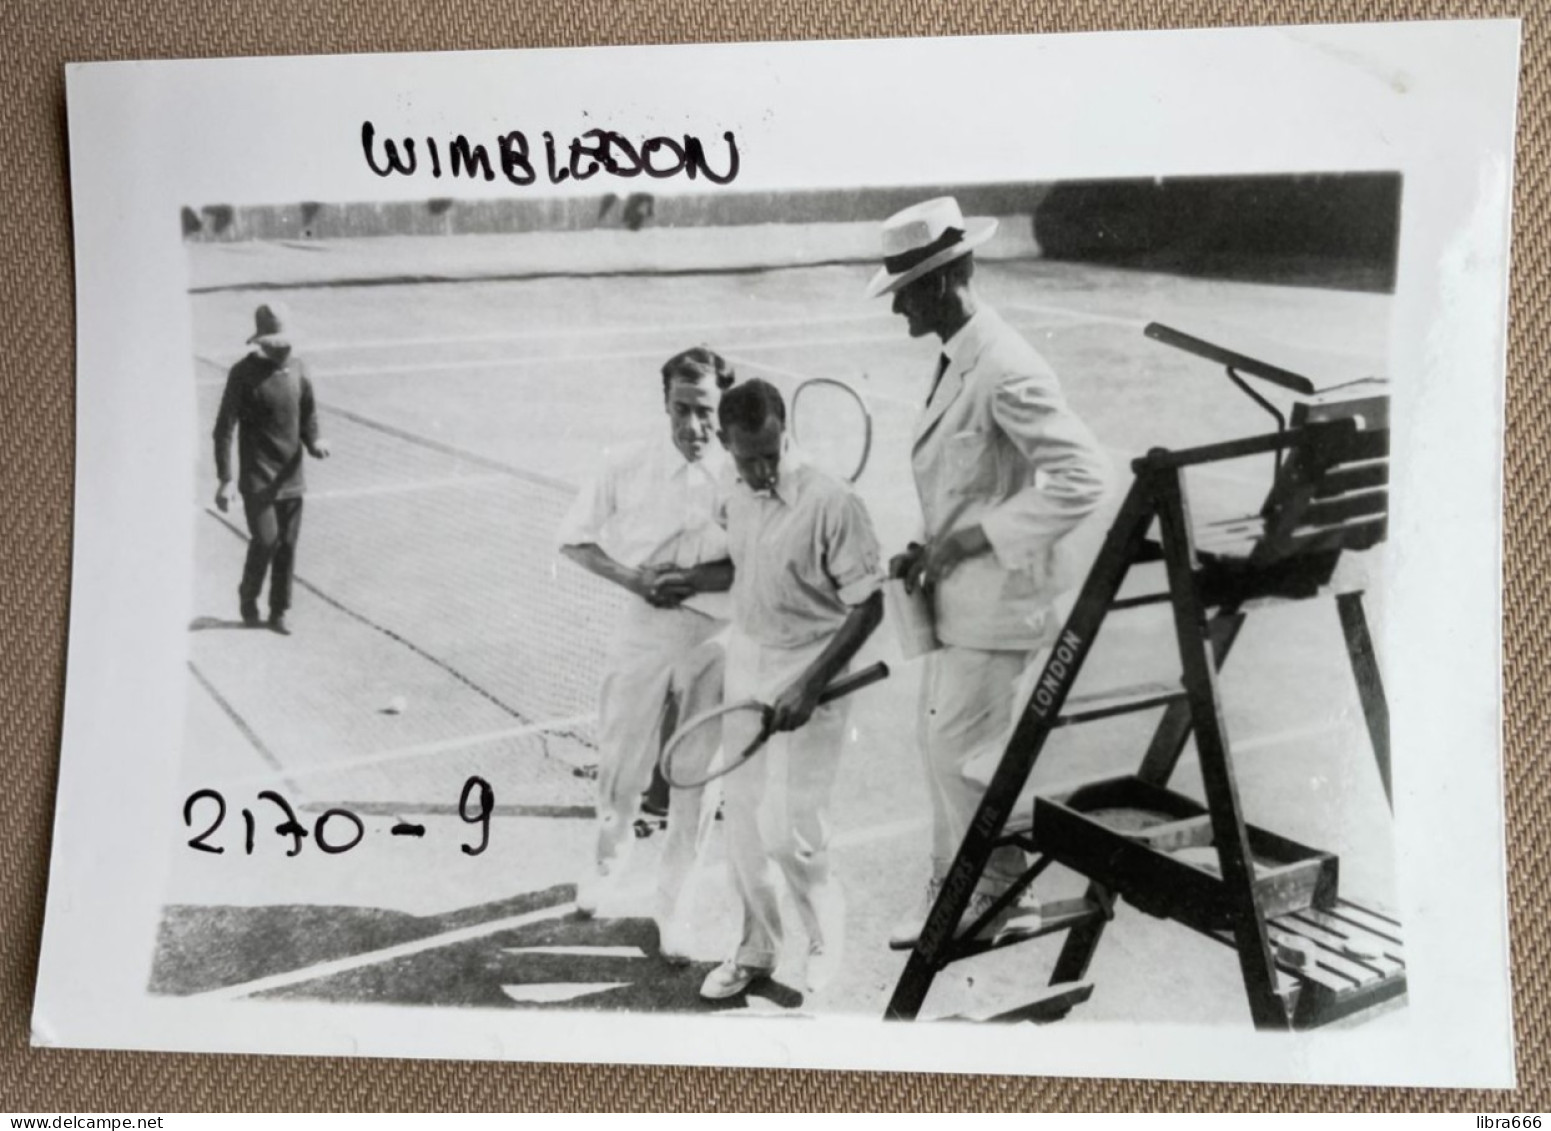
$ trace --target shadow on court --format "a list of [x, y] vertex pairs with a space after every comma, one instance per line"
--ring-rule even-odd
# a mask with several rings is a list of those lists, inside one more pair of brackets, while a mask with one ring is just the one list
[[246, 624], [241, 619], [230, 619], [206, 615], [195, 617], [189, 624], [189, 632], [196, 632], [223, 629], [234, 629], [245, 630], [260, 627]]
[[164, 908], [148, 989], [154, 993], [185, 995], [236, 986], [328, 963], [348, 960], [420, 940], [566, 904], [574, 897], [574, 888], [562, 885], [436, 916], [419, 916], [373, 907], [276, 904], [257, 906], [207, 905], [170, 905]]
[[[440, 916], [419, 917], [376, 908], [307, 905], [166, 907], [149, 989], [176, 996], [235, 988], [253, 999], [479, 1007], [697, 1012], [796, 1010], [805, 1002], [800, 990], [772, 981], [722, 1002], [703, 1002], [697, 991], [714, 962], [671, 965], [659, 957], [657, 929], [650, 918], [588, 919], [571, 909], [574, 887], [561, 886]], [[543, 918], [502, 928], [506, 920], [535, 915]]]
[[587, 920], [574, 915], [435, 949], [254, 996], [261, 998], [430, 1006], [653, 1012], [716, 1012], [749, 1008], [793, 1009], [802, 1004], [802, 993], [774, 982], [722, 1002], [703, 1002], [697, 991], [714, 963], [668, 964], [657, 955], [657, 930], [650, 918]]

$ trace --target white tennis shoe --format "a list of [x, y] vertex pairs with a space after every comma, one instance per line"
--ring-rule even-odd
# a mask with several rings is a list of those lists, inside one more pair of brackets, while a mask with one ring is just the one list
[[729, 960], [716, 967], [708, 974], [699, 991], [701, 998], [708, 1000], [723, 1000], [737, 996], [756, 984], [767, 980], [774, 974], [771, 969], [745, 965]]

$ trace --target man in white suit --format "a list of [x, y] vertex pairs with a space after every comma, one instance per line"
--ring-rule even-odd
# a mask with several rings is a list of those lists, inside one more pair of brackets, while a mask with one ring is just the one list
[[[928, 200], [890, 217], [882, 226], [884, 263], [867, 288], [870, 296], [893, 295], [893, 311], [906, 319], [911, 337], [940, 337], [943, 349], [914, 434], [912, 464], [924, 520], [923, 539], [893, 561], [892, 572], [929, 594], [940, 648], [928, 658], [918, 709], [918, 733], [932, 807], [931, 869], [925, 892], [891, 935], [890, 945], [904, 950], [913, 946], [986, 788], [964, 774], [968, 763], [1004, 745], [1012, 729], [1020, 678], [1060, 628], [1052, 608], [1063, 580], [1055, 567], [1058, 543], [1102, 502], [1108, 465], [1093, 435], [1068, 407], [1055, 374], [1047, 362], [982, 300], [973, 287], [974, 249], [993, 235], [996, 220], [965, 220], [953, 197]], [[1025, 863], [1020, 849], [1004, 847], [993, 854], [963, 920], [971, 923], [1019, 876]], [[1007, 910], [1023, 926], [1032, 926], [1039, 909], [1026, 901]]]

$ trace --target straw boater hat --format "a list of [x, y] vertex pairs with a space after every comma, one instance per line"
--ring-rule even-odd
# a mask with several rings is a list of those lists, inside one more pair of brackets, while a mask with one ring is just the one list
[[882, 224], [883, 266], [868, 284], [867, 293], [870, 298], [891, 293], [943, 265], [967, 253], [990, 238], [998, 227], [996, 219], [964, 219], [957, 201], [952, 197], [940, 197], [912, 206], [888, 218]]

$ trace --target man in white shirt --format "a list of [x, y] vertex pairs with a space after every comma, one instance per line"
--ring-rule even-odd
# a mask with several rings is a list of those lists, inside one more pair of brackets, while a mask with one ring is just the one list
[[[697, 570], [727, 560], [726, 536], [714, 513], [719, 479], [727, 461], [714, 435], [718, 401], [736, 377], [724, 358], [700, 346], [674, 356], [661, 368], [667, 432], [612, 453], [592, 483], [580, 493], [558, 532], [562, 554], [583, 568], [627, 590], [633, 596], [614, 631], [600, 694], [596, 853], [592, 868], [578, 885], [577, 906], [583, 914], [594, 915], [615, 887], [634, 839], [634, 820], [657, 759], [663, 715], [670, 692], [678, 697], [679, 719], [690, 717], [720, 704], [720, 650], [700, 647], [725, 628], [727, 599], [724, 593], [697, 593]], [[694, 860], [701, 790], [676, 792], [658, 879], [656, 912], [666, 958], [683, 958], [668, 937], [674, 910]], [[686, 759], [709, 760], [715, 753], [715, 734], [707, 734], [708, 750], [683, 752]]]
[[[738, 472], [724, 495], [724, 516], [732, 565], [732, 628], [727, 645], [725, 695], [728, 702], [751, 698], [771, 706], [774, 736], [749, 764], [723, 779], [725, 830], [734, 883], [742, 905], [743, 925], [736, 954], [707, 975], [700, 994], [711, 1001], [734, 997], [776, 970], [784, 930], [770, 864], [782, 871], [809, 941], [808, 982], [813, 986], [837, 968], [844, 930], [844, 903], [828, 859], [828, 804], [845, 739], [848, 699], [818, 706], [818, 695], [843, 672], [882, 617], [880, 552], [869, 515], [849, 486], [804, 462], [785, 442], [785, 407], [777, 389], [757, 378], [731, 389], [719, 404], [720, 436]], [[754, 737], [759, 721], [731, 716], [724, 727], [724, 751], [742, 750]]]
[[[911, 337], [937, 336], [944, 343], [913, 439], [912, 464], [924, 520], [924, 537], [891, 563], [894, 574], [929, 592], [940, 649], [930, 655], [924, 675], [918, 723], [933, 817], [930, 874], [922, 897], [891, 934], [891, 947], [912, 948], [985, 792], [985, 782], [964, 775], [977, 756], [998, 755], [1010, 736], [1023, 673], [1060, 628], [1052, 606], [1071, 574], [1058, 567], [1062, 539], [1098, 507], [1106, 489], [1108, 463], [1090, 431], [1068, 406], [1051, 366], [975, 293], [972, 250], [995, 232], [995, 220], [965, 220], [953, 197], [924, 201], [883, 222], [884, 263], [869, 285], [869, 295], [893, 295], [893, 311], [906, 319]], [[971, 923], [1021, 874], [1025, 860], [1015, 847], [994, 852], [964, 916]], [[1037, 919], [1037, 905], [1027, 902], [1007, 909], [1028, 927]]]

